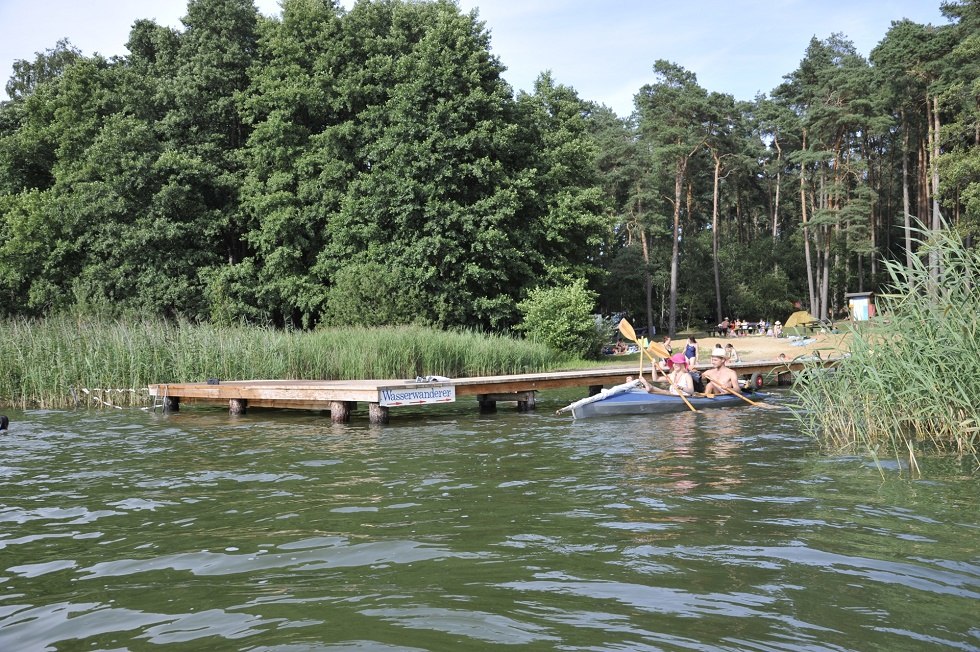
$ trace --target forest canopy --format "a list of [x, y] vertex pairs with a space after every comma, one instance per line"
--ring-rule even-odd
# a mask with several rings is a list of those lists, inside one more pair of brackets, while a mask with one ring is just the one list
[[974, 0], [943, 2], [944, 26], [896, 21], [866, 59], [842, 33], [801, 44], [801, 63], [771, 92], [747, 103], [700, 86], [694, 74], [669, 61], [651, 61], [650, 81], [636, 91], [633, 114], [620, 117], [543, 72], [531, 92], [516, 92], [501, 78], [504, 64], [491, 53], [489, 32], [476, 13], [464, 13], [451, 0], [361, 0], [348, 10], [331, 0], [283, 0], [281, 17], [262, 17], [250, 0], [190, 0], [181, 31], [141, 19], [132, 26], [125, 57], [84, 56], [66, 40], [14, 65], [0, 113], [0, 308], [4, 316], [41, 316], [69, 311], [285, 326], [414, 324], [504, 332], [519, 324], [521, 302], [540, 289], [582, 286], [599, 297], [595, 312], [632, 314], [634, 323], [671, 330], [716, 323], [725, 317], [778, 320], [799, 304], [821, 319], [843, 316], [845, 292], [876, 290], [886, 281], [884, 261], [914, 262], [916, 229], [952, 229], [971, 248], [980, 229], [980, 5]]

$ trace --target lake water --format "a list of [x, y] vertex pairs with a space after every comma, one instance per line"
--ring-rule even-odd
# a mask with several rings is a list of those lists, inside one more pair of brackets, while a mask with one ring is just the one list
[[219, 408], [185, 407], [180, 413], [9, 411], [13, 427], [0, 438], [0, 650], [254, 650], [292, 652], [319, 650], [969, 650], [980, 650], [980, 482], [951, 468], [927, 469], [928, 479], [909, 481], [858, 460], [821, 457], [785, 412], [751, 408], [579, 422], [553, 412], [577, 395], [546, 392], [533, 413], [520, 414], [503, 404], [495, 415], [477, 415], [475, 402], [393, 414], [389, 426], [370, 426], [362, 410], [345, 426], [313, 412], [265, 411], [234, 418]]

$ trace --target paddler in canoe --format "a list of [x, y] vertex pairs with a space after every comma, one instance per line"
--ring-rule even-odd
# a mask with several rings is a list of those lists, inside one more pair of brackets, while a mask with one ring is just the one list
[[727, 357], [725, 349], [717, 344], [713, 349], [710, 357], [712, 368], [701, 373], [701, 378], [704, 383], [704, 394], [710, 394], [741, 393], [737, 375], [735, 371], [727, 367]]
[[[693, 396], [695, 391], [693, 378], [688, 369], [688, 360], [684, 353], [678, 353], [669, 357], [666, 362], [667, 368], [665, 379], [670, 385], [670, 389], [663, 389], [652, 385], [641, 376], [639, 380], [648, 393], [672, 395]], [[653, 381], [657, 381], [655, 368]]]

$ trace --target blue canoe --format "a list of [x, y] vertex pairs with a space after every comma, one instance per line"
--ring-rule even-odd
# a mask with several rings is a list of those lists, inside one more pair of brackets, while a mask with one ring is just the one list
[[[639, 387], [637, 381], [606, 389], [594, 396], [579, 400], [559, 410], [558, 413], [571, 412], [575, 419], [610, 416], [642, 414], [655, 414], [689, 410], [683, 399], [677, 396], [661, 394], [651, 394]], [[737, 395], [716, 395], [712, 398], [701, 396], [688, 397], [688, 401], [698, 410], [720, 407], [744, 406], [749, 404]], [[762, 396], [754, 393], [751, 400], [758, 401]]]

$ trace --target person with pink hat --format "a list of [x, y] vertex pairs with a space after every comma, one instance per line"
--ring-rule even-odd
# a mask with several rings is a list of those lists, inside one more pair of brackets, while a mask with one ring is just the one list
[[688, 360], [684, 353], [677, 353], [667, 359], [667, 367], [668, 371], [665, 375], [667, 380], [670, 385], [670, 389], [666, 390], [650, 385], [646, 380], [641, 377], [640, 380], [649, 393], [692, 396], [694, 393], [694, 386], [693, 379], [688, 369]]

